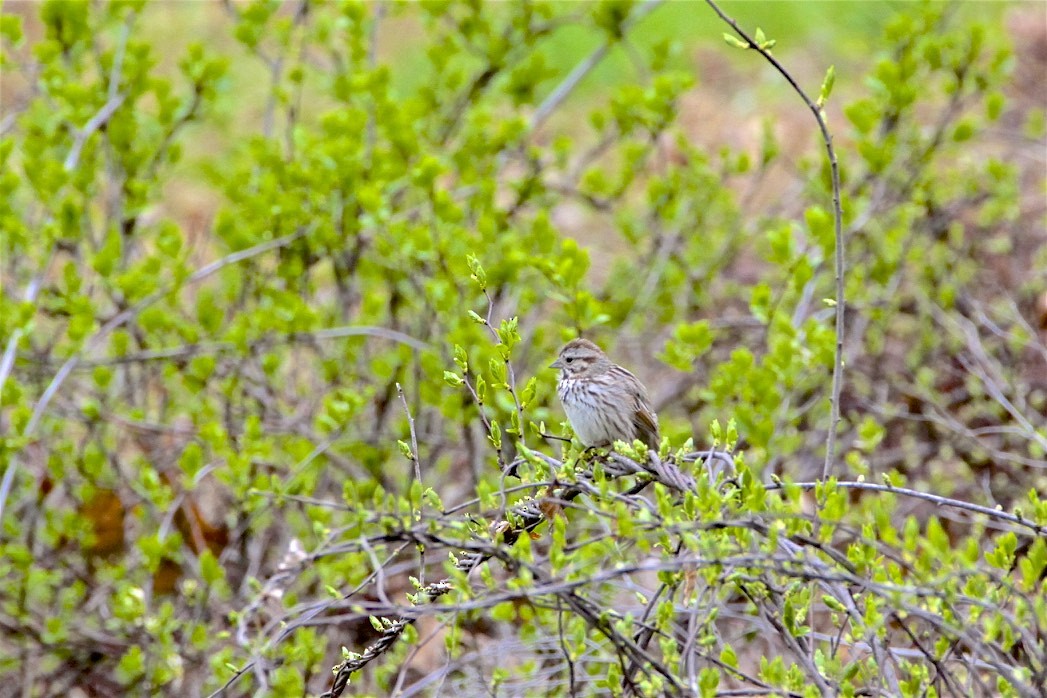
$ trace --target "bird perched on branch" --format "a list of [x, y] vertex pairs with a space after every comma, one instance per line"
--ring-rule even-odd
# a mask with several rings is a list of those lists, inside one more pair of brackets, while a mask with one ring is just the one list
[[579, 440], [587, 447], [611, 446], [616, 440], [630, 443], [637, 438], [651, 449], [657, 451], [660, 443], [658, 420], [651, 406], [646, 388], [630, 371], [612, 362], [598, 346], [589, 340], [579, 338], [571, 341], [562, 348], [557, 359], [550, 367], [562, 370], [558, 386], [558, 395], [568, 418]]

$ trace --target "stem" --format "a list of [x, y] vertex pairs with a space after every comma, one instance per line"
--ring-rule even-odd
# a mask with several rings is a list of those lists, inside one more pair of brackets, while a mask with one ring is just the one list
[[845, 303], [844, 294], [844, 275], [845, 271], [842, 226], [841, 190], [838, 165], [832, 139], [821, 108], [815, 104], [789, 73], [768, 50], [762, 47], [743, 30], [739, 26], [736, 21], [725, 14], [713, 0], [705, 1], [722, 20], [730, 25], [747, 46], [760, 54], [781, 74], [809, 108], [817, 121], [829, 160], [831, 173], [835, 245], [835, 348], [831, 398], [830, 403], [830, 422], [826, 442], [826, 452], [823, 466], [822, 479], [826, 479], [831, 475], [835, 458], [836, 431], [840, 420], [839, 401], [843, 377], [843, 348]]

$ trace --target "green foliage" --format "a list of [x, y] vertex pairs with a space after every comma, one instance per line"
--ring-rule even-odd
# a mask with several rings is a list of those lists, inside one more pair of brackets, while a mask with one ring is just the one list
[[[0, 580], [0, 676], [47, 696], [74, 680], [95, 693], [293, 695], [327, 690], [338, 654], [367, 668], [352, 675], [354, 695], [386, 695], [422, 675], [441, 673], [442, 690], [474, 695], [482, 685], [521, 695], [539, 671], [550, 680], [536, 695], [703, 694], [755, 687], [767, 693], [941, 695], [972, 684], [983, 694], [1024, 695], [1043, 678], [1043, 599], [1047, 396], [1030, 366], [1045, 351], [1035, 309], [1047, 256], [1026, 210], [1029, 166], [988, 139], [1005, 122], [1042, 141], [1044, 114], [1009, 99], [1013, 58], [999, 25], [935, 3], [907, 6], [889, 22], [866, 77], [829, 67], [816, 102], [832, 121], [843, 174], [847, 326], [842, 423], [829, 425], [829, 380], [835, 360], [832, 194], [821, 148], [789, 142], [768, 104], [753, 137], [709, 148], [688, 124], [691, 94], [704, 94], [679, 43], [648, 40], [642, 3], [229, 4], [212, 37], [149, 39], [160, 21], [151, 4], [53, 2], [0, 18], [3, 70], [24, 80], [16, 108], [6, 105], [0, 154], [0, 352]], [[658, 455], [621, 443], [614, 457], [548, 439], [569, 436], [547, 366], [563, 339], [593, 336], [653, 388], [665, 438]], [[574, 31], [632, 67], [560, 104], [572, 65], [561, 65]], [[830, 427], [843, 445], [832, 479], [814, 484]], [[734, 452], [733, 468], [694, 460], [694, 443]], [[787, 33], [754, 30], [760, 47], [785, 52]]]

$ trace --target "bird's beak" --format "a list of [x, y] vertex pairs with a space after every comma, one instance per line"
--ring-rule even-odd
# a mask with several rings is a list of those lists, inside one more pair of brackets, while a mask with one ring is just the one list
[[565, 367], [560, 359], [558, 359], [552, 363], [549, 367], [549, 368], [556, 369], [562, 369]]

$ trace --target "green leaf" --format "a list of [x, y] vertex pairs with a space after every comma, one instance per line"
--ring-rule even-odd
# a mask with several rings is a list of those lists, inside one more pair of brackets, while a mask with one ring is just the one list
[[467, 355], [464, 349], [461, 345], [455, 344], [454, 347], [454, 361], [464, 373], [468, 373], [468, 360]]
[[723, 37], [726, 43], [731, 46], [738, 48], [745, 49], [749, 48], [748, 44], [738, 38], [732, 34], [727, 33], [723, 33]]
[[1042, 537], [1038, 537], [1032, 544], [1025, 556], [1019, 562], [1019, 567], [1024, 585], [1029, 590], [1035, 589], [1044, 571], [1047, 567], [1047, 543]]
[[738, 668], [738, 663], [737, 656], [731, 645], [725, 644], [720, 653], [720, 661], [729, 667]]
[[14, 45], [19, 45], [23, 36], [22, 25], [22, 18], [17, 15], [5, 13], [0, 16], [0, 35], [9, 42]]
[[495, 449], [501, 449], [502, 442], [501, 437], [501, 430], [497, 421], [491, 419], [490, 430], [488, 437]]
[[754, 36], [754, 40], [756, 45], [765, 51], [769, 51], [776, 44], [776, 40], [768, 40], [761, 28], [757, 27]]
[[717, 694], [717, 690], [720, 680], [720, 674], [718, 670], [711, 667], [703, 668], [699, 675], [699, 683], [700, 695], [704, 698], [714, 698]]
[[487, 277], [484, 269], [475, 255], [469, 254], [467, 257], [467, 263], [471, 273], [471, 278], [477, 283], [481, 290], [486, 290], [487, 286]]
[[831, 595], [826, 594], [822, 596], [823, 603], [831, 610], [839, 612], [845, 612], [846, 608], [840, 601]]
[[537, 392], [537, 377], [533, 377], [528, 380], [528, 382], [520, 393], [520, 398], [521, 408], [526, 408], [533, 400]]
[[201, 577], [208, 586], [212, 586], [225, 578], [225, 573], [218, 560], [209, 549], [204, 549], [199, 556], [199, 564]]
[[817, 101], [817, 106], [820, 108], [824, 106], [831, 94], [835, 81], [835, 66], [831, 65], [827, 70], [821, 86], [819, 97]]

